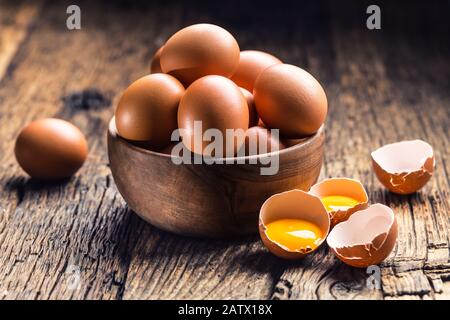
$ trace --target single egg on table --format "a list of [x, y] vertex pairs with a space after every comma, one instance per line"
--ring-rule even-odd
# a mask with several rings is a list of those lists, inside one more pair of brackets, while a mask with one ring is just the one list
[[177, 113], [180, 100], [184, 93], [184, 87], [178, 80], [171, 76], [166, 74], [157, 73], [145, 76], [137, 80], [128, 87], [123, 93], [119, 101], [115, 114], [115, 120], [118, 133], [121, 137], [136, 143], [137, 145], [156, 150], [162, 148], [170, 143], [173, 131], [177, 129]]
[[254, 98], [252, 93], [247, 90], [243, 88], [240, 88], [243, 94], [246, 99], [249, 111], [249, 127], [257, 126], [258, 124], [259, 116], [258, 116], [254, 102]]
[[411, 140], [388, 144], [376, 150], [371, 154], [373, 167], [378, 180], [389, 190], [394, 193], [401, 194], [410, 194], [418, 191], [429, 181], [434, 171], [435, 161], [433, 148], [427, 142], [420, 140]]
[[[189, 86], [181, 100], [178, 112], [178, 125], [183, 142], [189, 150], [197, 154], [217, 157], [234, 156], [245, 140], [245, 132], [248, 128], [249, 118], [249, 113], [247, 103], [239, 87], [229, 79], [221, 76], [212, 75], [203, 77], [197, 80]], [[215, 138], [204, 136], [206, 132], [212, 133], [213, 131], [208, 129], [215, 129], [216, 133], [220, 133], [219, 141], [215, 141]], [[220, 144], [219, 150], [216, 150], [212, 142]], [[227, 129], [233, 130], [231, 136], [227, 137]]]
[[326, 117], [328, 107], [326, 94], [318, 81], [310, 74], [304, 70], [295, 66], [286, 64], [276, 64], [264, 70], [257, 78], [253, 92], [257, 113], [266, 126], [270, 128], [279, 128], [280, 134], [286, 138], [296, 139], [305, 137], [316, 133], [324, 122]]
[[326, 179], [312, 186], [309, 192], [310, 193], [320, 198], [330, 216], [332, 227], [338, 223], [346, 220], [355, 212], [364, 209], [368, 206], [368, 196], [362, 184], [358, 180], [346, 178], [332, 178], [330, 179]]
[[195, 24], [182, 29], [169, 38], [162, 50], [160, 60], [162, 71], [174, 76], [187, 86], [196, 80], [207, 75], [220, 75], [228, 78], [232, 76], [238, 67], [240, 52], [239, 45], [233, 36], [226, 30], [218, 26], [211, 24]]
[[245, 50], [240, 52], [240, 56], [239, 63], [237, 69], [231, 78], [237, 85], [251, 92], [253, 92], [255, 82], [258, 76], [267, 68], [273, 65], [283, 63], [279, 59], [272, 55], [268, 53], [262, 51], [252, 50]]
[[35, 120], [23, 128], [17, 138], [14, 149], [16, 160], [25, 172], [34, 178], [42, 180], [58, 180], [70, 177], [82, 166], [86, 159], [88, 152], [88, 148], [86, 140], [84, 136], [78, 128], [69, 122], [60, 119], [50, 118]]
[[330, 228], [330, 218], [319, 198], [301, 190], [293, 190], [281, 193], [272, 196], [266, 200], [261, 208], [259, 218], [259, 230], [262, 241], [270, 252], [279, 257], [287, 259], [299, 259], [314, 251], [323, 243], [327, 236]]
[[378, 264], [387, 258], [395, 246], [398, 233], [397, 223], [394, 213], [391, 208], [381, 204], [374, 204], [366, 209], [355, 212], [349, 219], [336, 225], [330, 232], [327, 239], [327, 243], [336, 256], [342, 261], [347, 264], [354, 267], [366, 268], [369, 266]]

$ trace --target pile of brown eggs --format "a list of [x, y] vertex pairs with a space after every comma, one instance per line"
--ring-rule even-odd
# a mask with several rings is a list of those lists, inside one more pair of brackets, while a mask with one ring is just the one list
[[[219, 26], [208, 24], [197, 24], [185, 28], [173, 34], [156, 53], [151, 64], [151, 74], [138, 79], [125, 90], [118, 104], [115, 115], [116, 127], [120, 136], [140, 146], [153, 150], [165, 152], [170, 151], [172, 133], [179, 127], [182, 141], [189, 151], [204, 155], [210, 155], [207, 150], [208, 141], [204, 141], [200, 144], [194, 144], [194, 122], [198, 121], [202, 123], [201, 134], [212, 128], [220, 130], [224, 139], [223, 143], [224, 155], [227, 148], [235, 150], [233, 156], [245, 144], [245, 140], [226, 139], [225, 129], [244, 130], [250, 136], [266, 141], [268, 151], [281, 149], [291, 141], [314, 134], [324, 122], [327, 114], [327, 99], [323, 88], [315, 78], [304, 70], [292, 65], [284, 64], [277, 58], [265, 52], [249, 50], [241, 52], [238, 43], [230, 33]], [[286, 142], [271, 137], [269, 129], [279, 129], [280, 135]], [[247, 147], [245, 154], [250, 154]]]

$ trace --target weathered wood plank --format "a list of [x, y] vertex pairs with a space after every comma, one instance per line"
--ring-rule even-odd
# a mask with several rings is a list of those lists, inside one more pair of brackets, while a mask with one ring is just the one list
[[[258, 17], [251, 15], [250, 4], [242, 4], [242, 13], [236, 21], [233, 2], [227, 2], [222, 10], [215, 9], [215, 4], [207, 1], [188, 5], [176, 2], [162, 4], [95, 4], [86, 1], [79, 4], [82, 10], [82, 31], [68, 31], [65, 26], [67, 3], [47, 3], [40, 13], [10, 4], [0, 10], [0, 28], [7, 15], [14, 23], [13, 46], [0, 52], [0, 58], [8, 75], [0, 80], [0, 214], [0, 299], [26, 298], [31, 299], [178, 299], [183, 298], [318, 299], [417, 299], [448, 298], [450, 288], [449, 229], [450, 198], [449, 194], [450, 154], [448, 130], [450, 126], [450, 47], [443, 37], [449, 34], [448, 23], [436, 17], [439, 10], [423, 8], [426, 16], [409, 30], [402, 19], [389, 19], [396, 16], [388, 2], [383, 2], [383, 31], [368, 32], [364, 26], [365, 3], [344, 8], [326, 0], [319, 5], [287, 1], [283, 11], [263, 2]], [[105, 129], [121, 91], [133, 80], [146, 73], [151, 55], [171, 33], [183, 26], [200, 21], [220, 24], [235, 33], [243, 49], [256, 48], [272, 52], [288, 63], [299, 65], [314, 73], [324, 85], [330, 101], [330, 111], [327, 122], [326, 160], [321, 177], [348, 176], [362, 180], [373, 202], [382, 202], [392, 207], [397, 214], [400, 230], [398, 243], [392, 255], [382, 266], [381, 282], [383, 290], [371, 290], [366, 285], [366, 271], [345, 266], [334, 257], [325, 246], [302, 261], [288, 262], [275, 258], [266, 251], [256, 236], [237, 240], [208, 241], [178, 237], [159, 230], [145, 223], [127, 209], [111, 178], [106, 152]], [[90, 148], [89, 160], [75, 177], [61, 184], [44, 185], [26, 178], [15, 163], [12, 150], [15, 136], [26, 122], [45, 116], [57, 116], [72, 121], [86, 134]], [[420, 193], [406, 197], [395, 196], [384, 190], [373, 175], [370, 165], [370, 152], [384, 143], [420, 137], [436, 147], [436, 175]], [[403, 19], [410, 21], [416, 13], [404, 7]]]
[[20, 2], [2, 1], [0, 5], [2, 9], [0, 12], [0, 82], [6, 73], [13, 57], [26, 37], [30, 28], [39, 14], [42, 5], [42, 1], [24, 1]]
[[[144, 223], [129, 212], [111, 180], [106, 153], [105, 132], [107, 123], [113, 112], [111, 102], [130, 81], [146, 73], [147, 61], [155, 47], [152, 43], [156, 30], [147, 24], [145, 14], [134, 8], [110, 11], [105, 11], [103, 7], [86, 3], [82, 7], [83, 18], [81, 31], [67, 31], [65, 24], [67, 4], [47, 4], [32, 34], [20, 48], [11, 63], [14, 67], [0, 88], [1, 131], [0, 154], [2, 168], [0, 175], [2, 190], [0, 198], [1, 214], [0, 231], [1, 265], [0, 278], [1, 298], [37, 298], [41, 299], [54, 298], [120, 298], [129, 264], [128, 256], [136, 241], [137, 233]], [[69, 120], [81, 128], [88, 138], [90, 152], [88, 160], [77, 176], [63, 184], [45, 185], [26, 179], [15, 163], [12, 150], [15, 137], [22, 126], [30, 120], [47, 116], [58, 116]], [[110, 35], [124, 34], [122, 17], [134, 23], [127, 26], [126, 35], [114, 37]], [[78, 276], [80, 280], [79, 287], [70, 285]], [[71, 274], [74, 269], [80, 274]]]
[[[263, 260], [268, 254], [255, 254], [262, 249], [260, 241], [221, 242], [212, 244], [201, 241], [188, 241], [155, 229], [128, 212], [111, 179], [107, 165], [105, 137], [106, 124], [113, 112], [112, 107], [123, 89], [134, 79], [147, 72], [149, 58], [159, 43], [152, 44], [152, 40], [166, 37], [183, 23], [176, 20], [162, 31], [156, 27], [156, 21], [166, 21], [170, 13], [178, 7], [144, 11], [134, 7], [111, 10], [105, 15], [100, 5], [81, 5], [83, 17], [81, 31], [65, 31], [65, 6], [47, 6], [33, 34], [13, 59], [15, 67], [0, 89], [1, 113], [6, 125], [0, 129], [2, 136], [11, 138], [2, 141], [1, 149], [8, 151], [1, 154], [3, 168], [1, 178], [3, 188], [1, 206], [9, 219], [1, 221], [0, 246], [2, 250], [0, 261], [4, 267], [0, 275], [0, 283], [4, 293], [1, 298], [11, 299], [16, 298], [42, 299], [51, 298], [150, 298], [179, 297], [270, 297], [274, 267]], [[67, 119], [78, 125], [87, 136], [90, 148], [88, 161], [76, 177], [61, 185], [43, 185], [25, 178], [15, 163], [12, 152], [13, 139], [23, 125], [32, 119], [54, 115]], [[79, 275], [80, 285], [73, 288], [71, 284]], [[124, 21], [132, 24], [123, 34]], [[182, 250], [173, 252], [172, 246], [177, 246]], [[198, 270], [204, 263], [206, 267], [202, 273]], [[255, 272], [250, 268], [260, 268], [262, 272]], [[155, 21], [154, 29], [147, 21]], [[192, 278], [204, 281], [192, 282]], [[241, 289], [243, 285], [247, 286], [247, 291]], [[145, 281], [149, 273], [152, 277]]]
[[[446, 40], [438, 36], [432, 39], [423, 39], [411, 43], [411, 39], [417, 39], [418, 35], [401, 32], [394, 34], [391, 29], [375, 32], [365, 31], [364, 20], [353, 19], [358, 15], [363, 16], [365, 5], [345, 7], [345, 13], [337, 4], [330, 7], [328, 13], [331, 18], [332, 40], [325, 42], [334, 45], [335, 66], [327, 69], [338, 73], [338, 78], [334, 82], [325, 72], [325, 84], [330, 102], [330, 110], [327, 127], [326, 160], [323, 172], [324, 176], [348, 176], [360, 179], [368, 190], [371, 201], [384, 203], [392, 207], [397, 215], [400, 230], [397, 245], [391, 257], [383, 264], [381, 292], [368, 290], [365, 284], [368, 275], [364, 272], [358, 273], [338, 263], [329, 266], [329, 270], [320, 281], [327, 284], [327, 290], [313, 292], [314, 288], [324, 287], [310, 275], [318, 270], [285, 271], [276, 287], [289, 287], [287, 298], [383, 298], [404, 296], [422, 298], [432, 297], [442, 289], [434, 290], [429, 280], [436, 273], [446, 277], [449, 259], [449, 203], [448, 166], [449, 150], [448, 146], [449, 110], [444, 107], [450, 105], [450, 65], [442, 51], [449, 48], [440, 46], [436, 51], [437, 43]], [[371, 171], [370, 152], [387, 142], [419, 138], [430, 142], [436, 149], [437, 170], [432, 182], [417, 194], [406, 197], [395, 196], [382, 188]], [[384, 16], [385, 25], [389, 28], [401, 29], [400, 25], [410, 19], [412, 13], [403, 11], [406, 20], [396, 21], [397, 25]], [[322, 45], [312, 43], [313, 50], [307, 46], [305, 50], [320, 55], [315, 59], [330, 61], [319, 57], [328, 55], [326, 50], [319, 51]], [[347, 280], [342, 283], [332, 277], [336, 268], [341, 268], [340, 276]], [[308, 64], [314, 74], [321, 75], [321, 65]], [[343, 296], [333, 294], [332, 286], [343, 289]], [[325, 16], [319, 14], [311, 18], [323, 21]], [[424, 41], [430, 41], [434, 47], [425, 47]], [[420, 36], [434, 37], [421, 31]], [[437, 77], [436, 82], [428, 82], [431, 77]], [[421, 63], [425, 58], [429, 63]], [[314, 58], [305, 60], [314, 62]]]

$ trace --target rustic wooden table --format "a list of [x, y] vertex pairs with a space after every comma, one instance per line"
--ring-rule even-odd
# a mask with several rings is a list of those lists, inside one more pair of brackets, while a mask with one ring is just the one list
[[[382, 30], [368, 31], [365, 26], [367, 4], [360, 2], [342, 7], [335, 2], [285, 2], [277, 5], [235, 2], [158, 3], [136, 5], [81, 2], [82, 30], [68, 31], [66, 27], [67, 4], [0, 0], [0, 299], [177, 299], [181, 298], [312, 299], [423, 299], [450, 298], [449, 226], [450, 128], [450, 28], [446, 21], [450, 3], [442, 1], [438, 5], [420, 4], [414, 9], [409, 4], [397, 8], [382, 2]], [[393, 253], [381, 266], [381, 291], [366, 286], [367, 272], [344, 265], [331, 254], [326, 246], [300, 262], [285, 262], [269, 254], [256, 236], [232, 241], [216, 241], [183, 238], [159, 230], [144, 222], [128, 209], [116, 188], [109, 169], [106, 148], [106, 128], [122, 90], [135, 79], [147, 72], [152, 54], [168, 36], [183, 26], [200, 21], [212, 22], [226, 27], [236, 36], [242, 47], [268, 50], [287, 62], [306, 68], [324, 84], [330, 103], [327, 125], [326, 158], [320, 177], [344, 176], [360, 179], [368, 190], [371, 201], [384, 203], [393, 208], [399, 222], [399, 238]], [[22, 126], [32, 120], [49, 116], [61, 117], [79, 126], [88, 138], [90, 154], [83, 168], [69, 181], [57, 184], [44, 184], [28, 179], [15, 162], [13, 151], [14, 140]], [[416, 195], [396, 196], [384, 190], [373, 175], [369, 158], [370, 152], [385, 143], [414, 138], [424, 139], [435, 147], [436, 172], [429, 184]]]

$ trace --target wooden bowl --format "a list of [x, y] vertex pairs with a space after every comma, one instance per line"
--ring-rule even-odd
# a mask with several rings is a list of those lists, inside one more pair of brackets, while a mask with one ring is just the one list
[[[265, 165], [257, 164], [248, 164], [249, 157], [245, 157], [246, 164], [212, 164], [187, 164], [175, 165], [171, 159], [171, 155], [156, 152], [137, 147], [117, 135], [114, 118], [110, 122], [108, 133], [108, 152], [111, 170], [118, 189], [131, 209], [148, 222], [159, 228], [182, 235], [208, 237], [230, 237], [257, 232], [259, 210], [264, 201], [273, 194], [293, 189], [307, 190], [317, 181], [323, 160], [324, 136], [323, 127], [314, 135], [294, 146], [279, 151], [279, 172], [274, 175], [260, 175], [260, 168]], [[252, 156], [258, 159], [268, 158], [268, 154]]]

